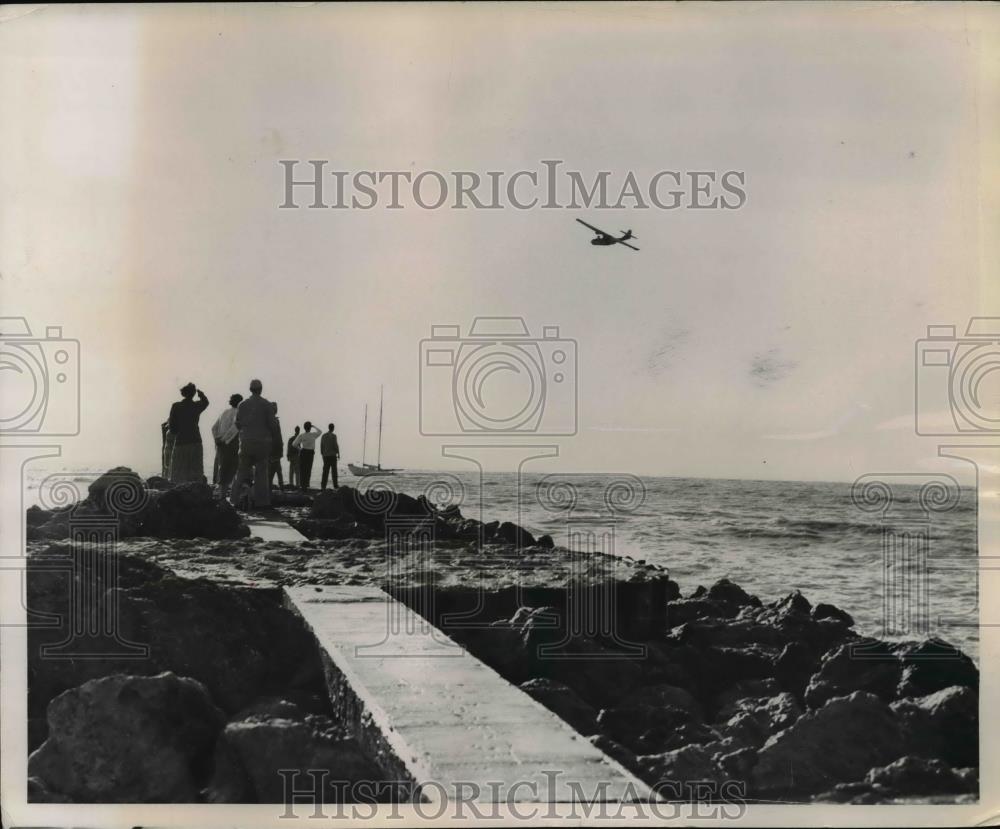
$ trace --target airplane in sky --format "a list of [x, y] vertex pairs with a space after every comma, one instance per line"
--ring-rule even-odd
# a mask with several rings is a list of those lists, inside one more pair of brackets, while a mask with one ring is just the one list
[[591, 241], [591, 245], [607, 246], [617, 244], [621, 244], [633, 250], [638, 251], [637, 247], [627, 243], [627, 240], [637, 238], [633, 235], [631, 230], [621, 231], [623, 235], [619, 237], [616, 237], [591, 225], [580, 219], [575, 220], [597, 234]]

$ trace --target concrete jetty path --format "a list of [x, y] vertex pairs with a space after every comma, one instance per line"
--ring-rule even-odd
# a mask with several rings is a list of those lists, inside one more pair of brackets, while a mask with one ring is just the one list
[[650, 789], [549, 710], [485, 665], [424, 619], [380, 589], [369, 586], [306, 586], [285, 588], [286, 605], [300, 616], [315, 636], [321, 651], [332, 699], [347, 723], [352, 723], [357, 737], [392, 779], [413, 782], [425, 800], [453, 798], [459, 785], [461, 797], [485, 802], [568, 802], [582, 798], [616, 802], [650, 798]]

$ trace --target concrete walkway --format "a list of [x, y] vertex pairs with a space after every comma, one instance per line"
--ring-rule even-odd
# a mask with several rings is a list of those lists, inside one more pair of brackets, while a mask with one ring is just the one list
[[250, 528], [251, 537], [267, 541], [275, 541], [295, 543], [309, 540], [288, 524], [277, 511], [272, 511], [253, 513], [245, 515], [244, 520]]
[[301, 616], [318, 641], [324, 661], [331, 698], [338, 713], [353, 725], [357, 737], [392, 779], [415, 783], [425, 800], [453, 798], [459, 785], [463, 798], [485, 802], [568, 802], [582, 797], [614, 802], [650, 798], [650, 789], [551, 712], [482, 663], [410, 609], [375, 587], [312, 586], [285, 588], [286, 605]]

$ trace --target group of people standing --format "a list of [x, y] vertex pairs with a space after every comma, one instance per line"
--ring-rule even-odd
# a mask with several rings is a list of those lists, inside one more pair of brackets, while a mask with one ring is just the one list
[[[337, 464], [340, 453], [334, 424], [330, 423], [325, 434], [307, 420], [302, 429], [296, 425], [286, 444], [282, 436], [277, 403], [263, 398], [261, 380], [253, 379], [249, 385], [250, 396], [230, 395], [228, 408], [219, 415], [211, 429], [216, 448], [213, 483], [218, 485], [223, 498], [230, 497], [234, 505], [240, 502], [244, 485], [252, 483], [251, 498], [254, 508], [270, 506], [270, 493], [277, 475], [279, 488], [284, 488], [281, 464], [283, 452], [289, 463], [288, 485], [309, 490], [317, 440], [323, 460], [322, 486], [324, 490], [331, 477], [334, 489], [338, 487]], [[191, 382], [180, 389], [182, 399], [171, 406], [169, 417], [161, 426], [163, 441], [163, 476], [175, 483], [206, 480], [203, 465], [203, 448], [199, 425], [200, 415], [210, 406], [207, 396]]]

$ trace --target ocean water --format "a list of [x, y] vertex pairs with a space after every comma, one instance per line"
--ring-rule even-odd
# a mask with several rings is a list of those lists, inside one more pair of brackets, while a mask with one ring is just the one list
[[[918, 487], [899, 487], [888, 517], [862, 510], [852, 501], [851, 484], [646, 477], [598, 474], [534, 474], [494, 473], [481, 476], [474, 472], [409, 472], [388, 477], [360, 479], [341, 474], [341, 483], [365, 487], [393, 487], [414, 496], [423, 492], [435, 503], [456, 503], [467, 517], [516, 521], [536, 535], [550, 534], [557, 543], [641, 559], [666, 567], [685, 595], [720, 578], [730, 578], [766, 602], [798, 589], [812, 602], [829, 602], [851, 613], [863, 633], [890, 638], [905, 636], [919, 625], [977, 657], [978, 605], [976, 492], [962, 488], [954, 508], [927, 516], [922, 509]], [[905, 532], [927, 534], [927, 571], [908, 580], [909, 590], [887, 589], [882, 545]], [[894, 628], [886, 628], [884, 596], [895, 609], [924, 579], [928, 599], [926, 612], [915, 617], [895, 616]], [[48, 471], [30, 470], [27, 479], [26, 503], [38, 501], [38, 485]], [[88, 476], [79, 474], [84, 490]], [[159, 470], [139, 470], [145, 476]]]

